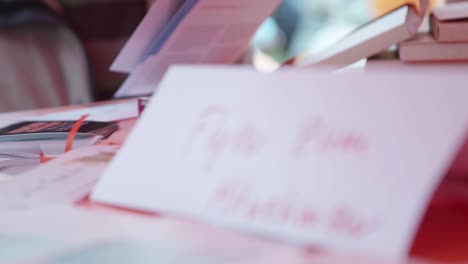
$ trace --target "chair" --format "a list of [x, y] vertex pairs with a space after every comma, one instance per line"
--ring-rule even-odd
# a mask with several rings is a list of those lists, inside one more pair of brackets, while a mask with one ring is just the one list
[[82, 45], [77, 37], [66, 25], [63, 21], [46, 6], [37, 1], [9, 1], [0, 3], [0, 112], [11, 111], [85, 103], [92, 101], [91, 81], [86, 54]]

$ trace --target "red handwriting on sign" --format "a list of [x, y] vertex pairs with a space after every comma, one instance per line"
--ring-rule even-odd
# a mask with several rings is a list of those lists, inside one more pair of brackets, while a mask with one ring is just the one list
[[214, 197], [216, 204], [221, 206], [223, 212], [236, 214], [252, 221], [260, 221], [278, 224], [289, 224], [302, 227], [313, 227], [318, 221], [318, 215], [314, 208], [308, 207], [304, 207], [298, 208], [294, 203], [294, 195], [290, 194], [285, 194], [281, 196], [264, 199], [256, 199], [250, 189], [236, 184], [230, 184], [222, 186], [216, 190]]
[[379, 227], [376, 221], [363, 216], [349, 206], [329, 207], [325, 208], [321, 211], [314, 207], [305, 205], [297, 201], [291, 191], [274, 197], [258, 198], [247, 184], [225, 184], [216, 189], [213, 198], [214, 203], [218, 212], [229, 216], [231, 215], [243, 218], [251, 222], [258, 222], [299, 228], [307, 230], [313, 228], [321, 228], [329, 233], [349, 238], [362, 238], [376, 231]]
[[292, 148], [292, 155], [296, 158], [301, 158], [308, 155], [312, 151], [316, 152], [327, 153], [336, 152], [356, 154], [362, 155], [367, 153], [368, 149], [368, 145], [367, 142], [362, 135], [352, 131], [340, 131], [332, 127], [320, 118], [316, 117], [313, 117], [306, 120], [300, 127]]
[[[185, 149], [188, 154], [193, 151], [203, 156], [204, 160], [202, 166], [203, 170], [210, 171], [215, 166], [221, 156], [226, 155], [236, 156], [246, 158], [251, 158], [260, 152], [266, 145], [265, 134], [259, 132], [256, 123], [232, 115], [224, 106], [218, 105], [211, 105], [204, 108], [200, 113], [194, 123]], [[348, 129], [338, 129], [332, 126], [319, 117], [311, 117], [302, 122], [297, 129], [294, 138], [291, 139], [291, 152], [285, 152], [284, 155], [290, 155], [297, 160], [308, 156], [314, 153], [325, 154], [353, 155], [359, 157], [365, 157], [369, 149], [367, 140], [361, 133]], [[285, 140], [290, 140], [279, 138], [278, 141]], [[268, 127], [264, 130], [268, 133]]]
[[329, 224], [329, 228], [335, 233], [346, 236], [351, 237], [361, 237], [367, 234], [371, 233], [376, 230], [377, 226], [377, 222], [374, 220], [368, 220], [361, 216], [357, 213], [353, 211], [351, 207], [347, 206], [341, 206], [333, 211]]
[[196, 146], [200, 147], [203, 150], [208, 152], [208, 157], [204, 166], [205, 170], [210, 170], [215, 164], [219, 157], [223, 154], [228, 153], [248, 157], [255, 155], [261, 147], [261, 137], [255, 126], [251, 122], [245, 121], [239, 122], [235, 122], [229, 113], [224, 107], [217, 105], [211, 105], [202, 110], [193, 128], [189, 144], [189, 151]]

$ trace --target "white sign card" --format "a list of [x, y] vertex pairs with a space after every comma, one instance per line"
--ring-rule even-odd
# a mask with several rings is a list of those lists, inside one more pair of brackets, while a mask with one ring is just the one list
[[303, 244], [323, 246], [327, 248], [349, 250], [396, 258], [405, 257], [431, 195], [464, 139], [468, 121], [468, 89], [462, 85], [467, 79], [466, 75], [428, 76], [410, 72], [403, 75], [376, 72], [329, 74], [307, 70], [285, 70], [270, 74], [262, 74], [248, 68], [181, 67], [172, 69], [165, 78], [158, 93], [149, 105], [127, 142], [98, 183], [92, 196], [93, 201], [156, 212], [186, 216], [237, 229]]

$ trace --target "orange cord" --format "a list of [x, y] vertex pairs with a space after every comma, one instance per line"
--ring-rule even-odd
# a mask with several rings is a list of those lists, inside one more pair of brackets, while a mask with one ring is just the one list
[[49, 157], [46, 157], [43, 152], [41, 152], [40, 155], [40, 163], [42, 164], [46, 163], [51, 160], [53, 159]]
[[[89, 117], [89, 114], [85, 115], [84, 115], [78, 120], [74, 123], [67, 137], [65, 149], [65, 153], [70, 151], [72, 148], [75, 139], [77, 134], [78, 133], [80, 128], [83, 124], [85, 120], [85, 119]], [[43, 164], [53, 159], [54, 158], [46, 157], [43, 152], [41, 152], [40, 155], [40, 163]]]
[[89, 117], [89, 114], [85, 115], [84, 114], [81, 118], [74, 123], [67, 138], [65, 150], [65, 152], [69, 152], [72, 148], [74, 141], [79, 130], [83, 123], [84, 123], [85, 119]]

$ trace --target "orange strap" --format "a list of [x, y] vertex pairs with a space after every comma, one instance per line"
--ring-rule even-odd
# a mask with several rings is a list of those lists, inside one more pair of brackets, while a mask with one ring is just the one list
[[[72, 148], [75, 139], [77, 134], [78, 133], [80, 128], [83, 124], [85, 120], [85, 119], [89, 117], [89, 114], [85, 115], [84, 115], [72, 125], [71, 129], [67, 137], [65, 149], [65, 152], [69, 152]], [[40, 155], [40, 163], [43, 164], [53, 159], [54, 158], [46, 157], [43, 152], [41, 152]]]
[[79, 120], [74, 123], [68, 135], [66, 143], [65, 152], [67, 152], [71, 150], [75, 139], [78, 132], [83, 123], [84, 123], [85, 119], [89, 117], [89, 114], [85, 115], [83, 115]]
[[46, 157], [43, 152], [41, 152], [40, 155], [40, 163], [42, 164], [46, 163], [51, 160], [53, 159], [49, 157]]

